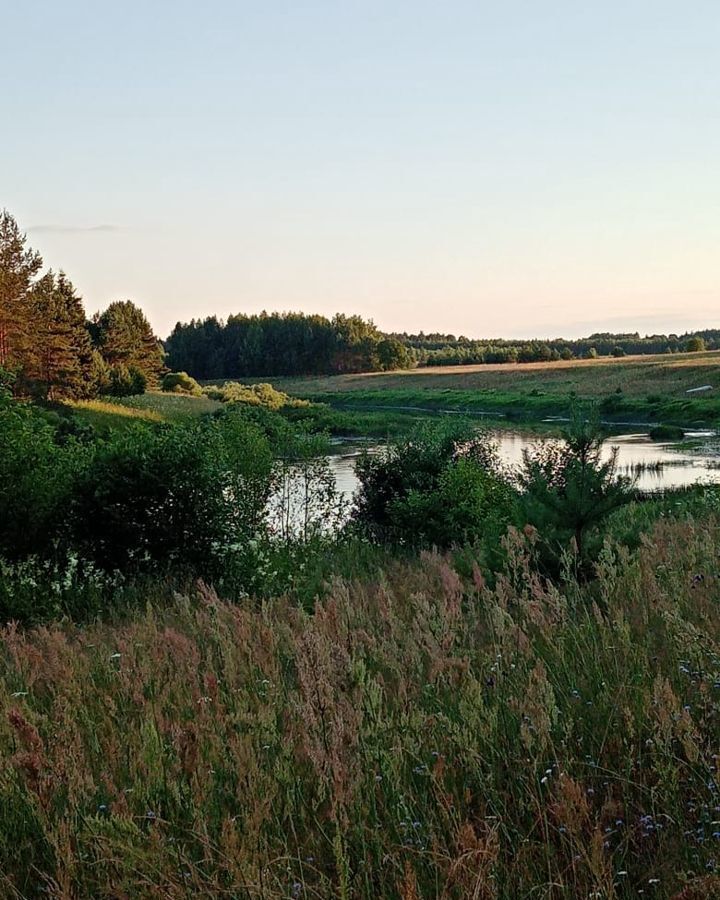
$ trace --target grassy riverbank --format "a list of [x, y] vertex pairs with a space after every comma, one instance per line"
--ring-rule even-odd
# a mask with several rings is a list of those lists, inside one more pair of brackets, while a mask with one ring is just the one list
[[[696, 425], [713, 425], [720, 421], [720, 352], [514, 365], [493, 365], [418, 369], [401, 372], [273, 380], [274, 386], [292, 395], [329, 403], [334, 407], [349, 410], [412, 412], [416, 410], [443, 410], [529, 419], [566, 415], [575, 401], [595, 402], [605, 420]], [[687, 393], [707, 384], [711, 389], [705, 392]]]
[[[720, 423], [720, 352], [514, 365], [493, 365], [418, 369], [399, 372], [273, 380], [274, 387], [295, 397], [313, 400], [326, 406], [284, 410], [282, 414], [315, 430], [340, 435], [383, 438], [409, 431], [419, 418], [442, 411], [490, 420], [536, 423], [548, 417], [566, 417], [576, 402], [595, 403], [604, 421], [619, 423], [663, 423], [688, 427], [715, 426]], [[55, 408], [90, 424], [101, 431], [126, 427], [135, 421], [174, 422], [214, 412], [223, 406], [217, 399], [150, 392], [141, 396], [67, 403]], [[709, 384], [710, 391], [686, 393]]]

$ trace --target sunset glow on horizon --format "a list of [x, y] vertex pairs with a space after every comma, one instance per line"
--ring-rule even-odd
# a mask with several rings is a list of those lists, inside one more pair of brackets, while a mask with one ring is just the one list
[[610, 0], [606, 4], [446, 2], [255, 4], [240, 2], [124, 4], [112, 8], [85, 0], [19, 5], [5, 11], [4, 129], [0, 150], [0, 206], [10, 210], [48, 266], [65, 269], [92, 312], [126, 296], [140, 303], [163, 338], [178, 320], [272, 310], [359, 313], [386, 331], [447, 332], [475, 337], [575, 337], [597, 331], [655, 333], [717, 327], [720, 296], [720, 64], [720, 8], [717, 4]]

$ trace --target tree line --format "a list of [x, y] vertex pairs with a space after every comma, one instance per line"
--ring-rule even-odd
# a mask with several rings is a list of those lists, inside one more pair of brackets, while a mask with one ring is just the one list
[[446, 334], [381, 333], [373, 323], [356, 316], [337, 315], [331, 319], [318, 315], [264, 312], [256, 315], [233, 315], [225, 322], [213, 316], [176, 325], [166, 344], [168, 363], [172, 369], [185, 371], [199, 379], [345, 374], [366, 371], [385, 371], [416, 366], [447, 366], [469, 364], [546, 362], [583, 358], [701, 351], [720, 348], [720, 330], [714, 329], [678, 335], [653, 335], [641, 337], [639, 333], [596, 333], [580, 339], [529, 340], [525, 341], [472, 339]]
[[231, 379], [248, 376], [323, 375], [407, 368], [413, 363], [413, 355], [404, 343], [381, 333], [372, 322], [355, 315], [349, 316], [338, 314], [331, 319], [324, 316], [300, 313], [262, 313], [253, 315], [233, 314], [224, 322], [214, 316], [176, 325], [166, 344], [168, 363], [172, 369], [185, 371], [199, 379]]
[[52, 400], [63, 398], [83, 398], [103, 394], [139, 394], [148, 386], [156, 386], [164, 369], [164, 351], [143, 312], [130, 301], [116, 301], [88, 322], [81, 298], [65, 272], [44, 271], [41, 255], [31, 248], [12, 215], [4, 209], [0, 213], [0, 375], [3, 381], [11, 383], [16, 393]]
[[143, 311], [129, 300], [114, 302], [88, 322], [81, 298], [65, 272], [43, 271], [42, 257], [32, 249], [9, 211], [0, 211], [0, 371], [3, 380], [12, 381], [16, 393], [50, 399], [132, 394], [157, 386], [167, 366], [200, 379], [321, 375], [393, 370], [414, 366], [530, 362], [713, 349], [720, 347], [720, 330], [712, 329], [681, 335], [654, 335], [598, 333], [576, 340], [557, 339], [545, 341], [474, 340], [449, 334], [386, 334], [358, 315], [325, 316], [290, 312], [231, 315], [225, 322], [214, 316], [177, 323], [164, 346], [155, 335]]
[[390, 336], [405, 345], [413, 355], [416, 366], [445, 366], [472, 364], [544, 362], [584, 358], [702, 351], [720, 349], [720, 329], [709, 329], [685, 334], [661, 334], [642, 336], [638, 333], [595, 333], [585, 338], [575, 339], [530, 340], [476, 339], [440, 333], [420, 334], [397, 333]]

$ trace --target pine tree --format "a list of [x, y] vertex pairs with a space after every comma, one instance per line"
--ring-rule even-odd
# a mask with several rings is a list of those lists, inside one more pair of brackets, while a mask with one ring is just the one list
[[157, 387], [164, 368], [164, 352], [147, 319], [142, 311], [130, 301], [118, 301], [113, 303], [101, 314], [95, 316], [92, 325], [92, 329], [96, 345], [107, 364], [112, 368], [136, 369], [144, 375], [149, 386]]
[[27, 363], [32, 351], [33, 335], [32, 304], [30, 294], [34, 279], [43, 264], [39, 254], [26, 246], [26, 236], [20, 232], [15, 219], [4, 208], [0, 213], [0, 368], [22, 370]]
[[88, 396], [92, 391], [93, 352], [82, 303], [69, 279], [62, 272], [56, 277], [51, 270], [38, 281], [32, 293], [35, 328], [32, 374], [48, 398]]

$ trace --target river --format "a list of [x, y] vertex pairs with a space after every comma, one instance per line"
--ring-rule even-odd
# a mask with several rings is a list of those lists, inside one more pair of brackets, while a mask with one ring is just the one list
[[[618, 473], [635, 477], [637, 489], [647, 492], [689, 486], [696, 483], [720, 483], [720, 458], [708, 449], [703, 451], [702, 442], [697, 449], [691, 451], [677, 445], [652, 441], [646, 433], [616, 435], [607, 439], [603, 446], [603, 457], [608, 458], [614, 446], [618, 448]], [[349, 441], [337, 443], [337, 451], [328, 457], [338, 490], [350, 501], [359, 487], [354, 465], [363, 448], [373, 452], [380, 450], [382, 445], [369, 442], [362, 445]], [[549, 437], [525, 432], [502, 429], [487, 432], [496, 444], [501, 461], [510, 467], [521, 464], [523, 452]], [[687, 433], [687, 438], [704, 438], [714, 436], [709, 432]]]

